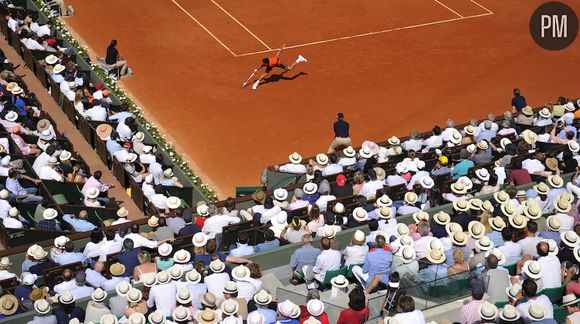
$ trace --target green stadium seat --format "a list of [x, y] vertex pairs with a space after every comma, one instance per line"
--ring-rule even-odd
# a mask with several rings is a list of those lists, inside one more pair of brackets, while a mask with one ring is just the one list
[[341, 269], [333, 270], [328, 270], [325, 274], [324, 280], [323, 283], [325, 285], [330, 285], [331, 279], [339, 275], [343, 275], [346, 276], [347, 274], [347, 268], [339, 268]]
[[67, 199], [65, 195], [61, 194], [57, 194], [52, 196], [55, 203], [59, 205], [66, 204], [70, 204], [70, 203]]
[[569, 315], [565, 308], [561, 306], [555, 305], [553, 305], [553, 311], [554, 319], [555, 319], [557, 323], [565, 323], [567, 315], [568, 316]]
[[505, 265], [504, 268], [506, 268], [509, 272], [510, 275], [513, 276], [515, 275], [516, 269], [516, 265], [515, 263], [510, 265]]
[[538, 295], [546, 295], [550, 300], [553, 304], [560, 304], [567, 284], [561, 285], [563, 286], [552, 288], [544, 289], [539, 292]]
[[509, 303], [508, 301], [503, 301], [499, 302], [495, 302], [495, 306], [499, 309], [503, 308], [503, 307]]
[[359, 266], [361, 267], [364, 265], [362, 264], [352, 264], [347, 267], [347, 275], [345, 275], [349, 278], [350, 278], [354, 277], [352, 271], [352, 270], [355, 266]]

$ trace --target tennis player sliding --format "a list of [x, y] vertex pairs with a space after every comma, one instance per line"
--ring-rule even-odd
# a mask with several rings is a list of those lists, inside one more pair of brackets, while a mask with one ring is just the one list
[[299, 54], [297, 58], [290, 66], [286, 66], [279, 57], [280, 53], [284, 49], [285, 45], [283, 45], [278, 51], [274, 57], [267, 58], [263, 58], [262, 63], [259, 67], [254, 70], [256, 71], [260, 70], [265, 67], [265, 71], [253, 84], [252, 89], [256, 90], [262, 80], [270, 73], [273, 68], [278, 68], [282, 69], [286, 71], [291, 71], [298, 63], [303, 62], [307, 62], [306, 58]]

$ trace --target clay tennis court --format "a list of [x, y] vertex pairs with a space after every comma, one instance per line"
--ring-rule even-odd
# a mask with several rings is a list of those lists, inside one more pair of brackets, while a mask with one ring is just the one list
[[[227, 0], [85, 1], [70, 1], [78, 14], [64, 19], [96, 55], [103, 56], [110, 39], [118, 39], [120, 53], [127, 59], [135, 74], [121, 82], [145, 108], [148, 118], [158, 124], [192, 163], [192, 167], [224, 197], [233, 194], [235, 186], [257, 185], [261, 170], [267, 165], [284, 161], [290, 152], [297, 151], [307, 157], [326, 150], [333, 137], [332, 125], [339, 110], [351, 124], [351, 135], [356, 146], [366, 139], [381, 141], [392, 135], [405, 135], [412, 129], [426, 130], [450, 117], [461, 123], [471, 117], [483, 118], [489, 111], [499, 114], [510, 108], [511, 89], [520, 87], [531, 106], [538, 106], [561, 95], [575, 96], [580, 84], [577, 77], [580, 67], [577, 63], [578, 41], [563, 51], [549, 52], [536, 45], [529, 34], [529, 20], [532, 12], [545, 1], [535, 0], [500, 1], [496, 0], [340, 0], [322, 1], [300, 0], [290, 1]], [[241, 91], [240, 85], [264, 57], [271, 55], [285, 42], [288, 47], [280, 56], [289, 65], [299, 53], [309, 59], [290, 72], [270, 76], [269, 82], [252, 91], [250, 85]], [[580, 3], [566, 1], [576, 12], [580, 12]]]

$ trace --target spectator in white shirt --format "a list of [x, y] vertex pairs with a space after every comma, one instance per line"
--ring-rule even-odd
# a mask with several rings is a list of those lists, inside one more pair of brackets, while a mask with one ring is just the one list
[[205, 221], [202, 230], [205, 233], [211, 238], [213, 238], [218, 234], [222, 233], [223, 227], [233, 224], [240, 223], [240, 217], [231, 216], [227, 214], [218, 214], [218, 210], [214, 204], [208, 206], [208, 213], [210, 216]]
[[177, 289], [175, 283], [171, 281], [168, 271], [163, 270], [156, 274], [157, 284], [152, 287], [151, 288], [147, 302], [147, 306], [151, 309], [154, 305], [157, 310], [162, 312], [166, 316], [171, 316], [172, 310], [176, 304], [176, 295]]
[[84, 117], [92, 121], [106, 121], [107, 119], [107, 109], [103, 107], [101, 103], [97, 102], [93, 107], [86, 110], [85, 113]]
[[537, 244], [543, 239], [537, 236], [538, 226], [536, 222], [532, 220], [528, 220], [526, 227], [527, 231], [527, 236], [517, 242], [520, 246], [522, 251], [522, 255], [529, 255], [533, 257], [537, 257]]
[[446, 126], [445, 130], [442, 131], [442, 137], [443, 141], [448, 142], [450, 141], [451, 135], [457, 131], [457, 130], [454, 126], [455, 124], [453, 120], [452, 119], [448, 119], [446, 122]]
[[[540, 264], [543, 272], [542, 281], [542, 289], [546, 289], [560, 287], [562, 284], [562, 276], [561, 265], [560, 261], [556, 255], [549, 254], [549, 247], [548, 243], [544, 242], [540, 242], [537, 246], [537, 252], [539, 256], [538, 260], [537, 260]], [[573, 237], [574, 241], [573, 243], [568, 241], [564, 232], [562, 236], [564, 244], [565, 242], [572, 243], [573, 246], [577, 241], [578, 237], [575, 233], [570, 231], [570, 235], [568, 235]]]
[[416, 130], [412, 130], [410, 134], [410, 139], [409, 139], [401, 144], [401, 147], [406, 151], [413, 151], [417, 152], [421, 151], [423, 145], [423, 141], [421, 138], [420, 133]]
[[524, 319], [529, 320], [527, 317], [527, 311], [529, 307], [533, 304], [537, 304], [541, 305], [544, 309], [545, 313], [545, 318], [553, 318], [553, 307], [552, 303], [549, 298], [545, 295], [537, 295], [538, 288], [537, 284], [534, 280], [527, 278], [529, 279], [525, 279], [522, 285], [522, 290], [523, 296], [529, 300], [519, 304], [515, 307]]
[[353, 234], [350, 245], [346, 247], [343, 253], [345, 261], [345, 266], [355, 265], [359, 265], [364, 263], [365, 258], [369, 250], [368, 246], [365, 242], [365, 236], [363, 232], [358, 230]]
[[516, 263], [520, 258], [522, 254], [522, 250], [520, 246], [512, 241], [512, 237], [513, 233], [511, 227], [505, 227], [501, 232], [504, 243], [504, 245], [498, 248], [503, 254], [506, 261], [505, 262], [506, 265], [510, 265]]
[[50, 157], [47, 165], [42, 167], [40, 171], [39, 178], [43, 180], [52, 180], [60, 182], [64, 182], [64, 178], [62, 174], [56, 169], [59, 163], [56, 157]]
[[415, 248], [417, 258], [420, 259], [426, 257], [427, 252], [430, 248], [430, 243], [433, 239], [430, 232], [430, 227], [428, 223], [420, 223], [417, 227], [417, 231], [421, 236], [418, 240], [414, 241], [414, 250]]
[[168, 197], [163, 194], [164, 192], [164, 188], [160, 185], [158, 185], [154, 187], [155, 193], [150, 199], [151, 203], [158, 209], [163, 211], [167, 209], [166, 200], [167, 202]]
[[401, 176], [404, 174], [408, 172], [409, 170], [407, 166], [407, 165], [400, 163], [398, 164], [397, 164], [395, 168], [396, 174], [392, 175], [389, 175], [386, 179], [386, 185], [391, 187], [403, 184], [407, 184], [407, 181]]
[[291, 200], [291, 202], [286, 209], [290, 211], [293, 210], [303, 208], [308, 206], [309, 205], [308, 201], [303, 200], [304, 194], [303, 190], [301, 188], [297, 188], [294, 190], [294, 194]]
[[337, 164], [343, 167], [353, 166], [356, 162], [356, 152], [352, 147], [351, 145], [343, 150], [344, 157], [342, 157], [338, 160]]
[[441, 134], [442, 132], [440, 127], [436, 125], [433, 129], [433, 135], [426, 139], [423, 144], [424, 145], [423, 152], [428, 152], [429, 150], [441, 147], [443, 144], [443, 140]]
[[248, 238], [248, 233], [244, 232], [242, 232], [238, 234], [238, 238], [237, 240], [236, 247], [232, 249], [229, 253], [230, 256], [237, 257], [242, 257], [254, 254], [254, 247], [249, 245], [248, 246], [249, 236]]
[[15, 277], [17, 276], [15, 274], [10, 272], [10, 267], [13, 265], [8, 257], [2, 257], [0, 260], [0, 280], [3, 280]]
[[130, 141], [132, 138], [132, 134], [133, 132], [131, 128], [134, 124], [136, 120], [132, 117], [127, 117], [123, 122], [119, 122], [119, 123], [116, 128], [116, 131], [119, 135], [121, 141]]
[[36, 174], [38, 175], [43, 167], [47, 165], [50, 159], [54, 154], [56, 150], [54, 146], [53, 147], [52, 145], [47, 147], [45, 151], [38, 156], [34, 161], [32, 167]]
[[307, 170], [305, 165], [301, 164], [302, 160], [302, 157], [296, 152], [295, 152], [289, 156], [289, 159], [290, 163], [285, 164], [281, 166], [274, 165], [275, 170], [283, 172], [301, 174], [305, 174]]
[[322, 171], [322, 175], [325, 176], [336, 174], [343, 172], [343, 166], [338, 164], [338, 157], [333, 153], [329, 153], [328, 156], [329, 163]]
[[94, 270], [89, 268], [85, 271], [86, 277], [86, 281], [92, 286], [97, 288], [102, 287], [102, 284], [107, 281], [103, 274], [104, 269], [105, 265], [103, 261], [97, 261], [94, 266]]
[[158, 244], [158, 242], [156, 241], [152, 241], [145, 237], [139, 233], [139, 225], [137, 224], [132, 224], [130, 228], [131, 233], [127, 234], [124, 238], [125, 239], [130, 239], [132, 240], [134, 244], [134, 248], [145, 247], [152, 249], [156, 249]]
[[[379, 168], [375, 168], [367, 171], [367, 175], [371, 180], [363, 184], [360, 190], [359, 195], [365, 196], [368, 199], [374, 199], [376, 195], [376, 191], [384, 187], [384, 178], [380, 181], [378, 177], [379, 173], [384, 176], [384, 169]], [[379, 172], [376, 171], [380, 169]]]
[[61, 294], [66, 291], [73, 291], [76, 286], [72, 270], [68, 269], [65, 269], [62, 274], [62, 279], [63, 281], [59, 284], [55, 285], [53, 289], [56, 293]]
[[36, 32], [37, 36], [40, 37], [46, 36], [51, 34], [52, 23], [50, 20], [44, 25], [39, 26]]
[[320, 282], [323, 282], [327, 271], [332, 270], [336, 270], [340, 268], [341, 264], [341, 255], [339, 251], [331, 249], [331, 241], [327, 237], [323, 237], [321, 241], [320, 245], [322, 252], [318, 256], [315, 264], [311, 271], [314, 273], [314, 279]]
[[5, 219], [9, 217], [9, 211], [12, 207], [9, 202], [8, 200], [10, 196], [9, 190], [3, 189], [1, 190], [0, 191], [0, 219], [4, 220]]
[[555, 200], [554, 206], [557, 212], [554, 217], [560, 220], [560, 232], [564, 232], [572, 229], [574, 222], [574, 217], [570, 216], [569, 213], [571, 211], [572, 207], [569, 201], [563, 197], [562, 197], [556, 201]]
[[336, 196], [330, 194], [331, 190], [329, 182], [325, 179], [320, 183], [318, 191], [320, 194], [320, 196], [315, 203], [319, 206], [321, 212], [325, 212], [327, 207], [327, 202], [331, 201], [336, 199]]
[[220, 259], [216, 259], [210, 263], [209, 267], [212, 272], [203, 279], [207, 287], [208, 292], [212, 293], [219, 299], [223, 299], [223, 290], [227, 282], [230, 281], [230, 277], [227, 273], [223, 272], [225, 269], [225, 265]]
[[9, 217], [3, 219], [3, 226], [8, 229], [20, 229], [24, 227], [24, 225], [19, 219], [19, 213], [17, 209], [12, 207], [9, 211], [8, 215]]

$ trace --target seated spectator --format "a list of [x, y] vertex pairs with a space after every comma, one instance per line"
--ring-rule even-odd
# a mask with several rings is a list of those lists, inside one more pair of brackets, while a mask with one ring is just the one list
[[101, 283], [101, 288], [106, 291], [111, 291], [117, 288], [120, 282], [124, 281], [128, 283], [130, 280], [128, 276], [124, 276], [125, 272], [125, 266], [121, 263], [118, 262], [113, 264], [109, 268], [109, 273], [111, 274], [111, 278]]
[[37, 315], [28, 323], [41, 324], [39, 323], [54, 324], [58, 324], [56, 315], [51, 314], [52, 308], [49, 302], [45, 299], [39, 299], [34, 302], [34, 309]]
[[87, 322], [91, 321], [95, 323], [101, 322], [101, 319], [103, 316], [111, 314], [111, 310], [109, 309], [105, 303], [108, 293], [99, 288], [97, 288], [91, 295], [91, 301], [89, 301], [86, 307], [86, 311], [85, 320]]
[[296, 152], [295, 152], [289, 156], [289, 159], [290, 163], [280, 166], [274, 166], [275, 169], [284, 172], [300, 174], [305, 174], [306, 172], [306, 166], [302, 164], [301, 165], [302, 159], [302, 157]]
[[297, 285], [300, 283], [300, 279], [304, 277], [306, 268], [309, 267], [314, 267], [317, 259], [321, 252], [320, 249], [314, 248], [312, 245], [312, 236], [309, 234], [304, 234], [301, 239], [302, 247], [298, 248], [292, 255], [289, 264], [293, 271], [293, 277], [289, 280], [293, 285]]
[[471, 290], [471, 301], [463, 305], [461, 309], [461, 315], [460, 319], [461, 323], [475, 323], [482, 320], [479, 314], [478, 310], [486, 301], [482, 299], [485, 293], [485, 286], [484, 282], [480, 280], [475, 279], [470, 282]]
[[22, 220], [18, 219], [21, 217], [19, 212], [17, 208], [15, 207], [10, 208], [10, 209], [8, 213], [8, 217], [4, 218], [2, 224], [3, 222], [3, 226], [7, 229], [20, 229], [24, 228], [24, 224]]
[[51, 208], [46, 208], [42, 214], [42, 215], [44, 219], [37, 224], [37, 229], [42, 230], [58, 231], [62, 231], [62, 229], [60, 225], [60, 222], [56, 219], [58, 215], [58, 213], [55, 209]]
[[452, 173], [453, 179], [457, 179], [462, 176], [466, 176], [468, 173], [469, 169], [473, 167], [474, 166], [474, 162], [470, 160], [471, 155], [468, 151], [467, 149], [462, 149], [460, 152], [460, 162], [456, 164], [453, 168]]
[[139, 263], [139, 259], [138, 257], [142, 249], [134, 246], [134, 241], [130, 238], [125, 238], [123, 241], [123, 250], [118, 255], [118, 260], [123, 264], [125, 272], [121, 275], [124, 277], [130, 277], [133, 273], [134, 269]]
[[85, 316], [85, 311], [80, 307], [75, 305], [76, 298], [74, 296], [70, 291], [64, 291], [58, 298], [58, 300], [60, 307], [54, 311], [54, 315], [57, 317], [57, 321], [59, 324], [63, 323], [67, 323], [76, 318], [80, 322], [84, 322]]
[[368, 245], [365, 244], [365, 236], [363, 232], [358, 229], [352, 236], [350, 245], [346, 247], [343, 253], [344, 261], [346, 266], [363, 264], [369, 249]]
[[151, 261], [151, 257], [149, 253], [145, 251], [140, 251], [137, 257], [138, 257], [139, 265], [136, 266], [133, 271], [133, 280], [137, 282], [138, 281], [142, 281], [142, 277], [146, 275], [155, 275], [158, 271], [157, 267], [155, 263]]
[[386, 284], [388, 279], [388, 278], [384, 276], [390, 272], [392, 261], [392, 254], [389, 247], [386, 244], [386, 238], [382, 235], [376, 235], [376, 248], [369, 251], [365, 258], [363, 266], [355, 266], [352, 270], [353, 274], [363, 287], [366, 287], [374, 281], [377, 276], [381, 278], [380, 281]]
[[80, 232], [87, 232], [91, 231], [97, 227], [86, 219], [88, 219], [88, 214], [86, 210], [81, 210], [76, 218], [74, 214], [63, 214], [63, 221], [71, 225], [75, 231]]
[[102, 287], [102, 284], [107, 280], [104, 276], [103, 272], [105, 268], [105, 264], [101, 261], [97, 261], [95, 264], [93, 269], [89, 268], [85, 270], [86, 278], [87, 281], [91, 286], [96, 287]]
[[109, 65], [115, 66], [120, 69], [119, 72], [121, 77], [126, 77], [132, 75], [132, 72], [128, 65], [127, 61], [121, 56], [116, 48], [117, 40], [112, 40], [107, 49], [107, 54], [105, 58], [105, 62]]
[[93, 287], [87, 286], [86, 275], [84, 271], [80, 271], [76, 273], [74, 282], [75, 286], [72, 291], [71, 291], [75, 298], [76, 299], [82, 299], [88, 297], [93, 293], [95, 289]]
[[35, 180], [25, 175], [21, 174], [16, 170], [13, 169], [9, 171], [9, 175], [5, 182], [6, 187], [15, 198], [19, 201], [23, 202], [36, 203], [38, 204], [43, 202], [43, 197], [35, 195], [37, 188], [31, 187], [26, 188], [22, 187], [19, 180], [20, 178], [31, 181], [36, 184], [39, 184], [41, 180]]
[[247, 232], [242, 232], [238, 234], [238, 236], [236, 246], [235, 248], [230, 250], [230, 255], [236, 257], [242, 257], [250, 255], [254, 253], [254, 247], [249, 245], [248, 244], [249, 239], [248, 234]]
[[537, 291], [537, 285], [535, 281], [531, 279], [525, 279], [522, 285], [523, 296], [528, 299], [526, 302], [521, 303], [516, 306], [516, 308], [519, 313], [525, 319], [529, 321], [534, 320], [529, 317], [528, 308], [532, 305], [538, 305], [544, 308], [545, 314], [545, 318], [553, 318], [553, 310], [552, 303], [546, 295], [536, 295]]
[[189, 236], [202, 231], [199, 225], [195, 223], [193, 223], [193, 215], [190, 211], [186, 211], [183, 215], [184, 226], [178, 231], [177, 235], [180, 236]]
[[232, 224], [236, 224], [240, 222], [240, 218], [236, 216], [232, 216], [228, 214], [219, 214], [217, 209], [215, 205], [209, 205], [208, 208], [208, 214], [211, 216], [206, 219], [202, 228], [202, 232], [207, 233], [211, 239], [220, 233], [221, 235], [223, 227], [225, 227]]
[[270, 229], [266, 229], [264, 233], [264, 238], [265, 242], [264, 243], [260, 243], [255, 246], [255, 253], [271, 250], [276, 248], [280, 246], [280, 241], [275, 237], [274, 232]]
[[74, 245], [73, 241], [69, 241], [64, 244], [65, 247], [64, 252], [56, 256], [54, 261], [59, 264], [62, 265], [74, 263], [76, 262], [87, 263], [87, 258], [80, 252], [75, 252]]
[[[281, 240], [285, 240], [291, 243], [297, 243], [301, 241], [303, 235], [307, 233], [306, 227], [306, 223], [296, 216], [292, 219], [291, 223], [286, 225], [282, 230], [279, 237]], [[281, 216], [276, 216], [276, 222], [273, 223], [274, 227], [277, 225], [284, 225], [278, 221]], [[285, 219], [286, 217], [284, 212], [279, 215], [284, 215]]]
[[[366, 305], [366, 299], [363, 290], [357, 287], [355, 287], [349, 294], [349, 298], [348, 309], [341, 311], [338, 319], [337, 324], [361, 324], [365, 323], [368, 319], [370, 314], [370, 310]], [[414, 308], [414, 302], [413, 304], [413, 310]]]

